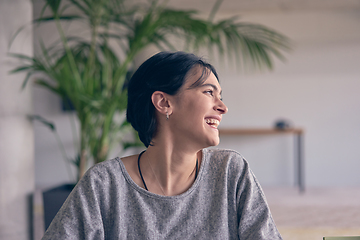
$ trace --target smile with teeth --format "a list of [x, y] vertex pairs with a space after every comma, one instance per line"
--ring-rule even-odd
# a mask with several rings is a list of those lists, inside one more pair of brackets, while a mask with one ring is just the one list
[[205, 119], [206, 123], [212, 127], [217, 128], [219, 126], [220, 122], [219, 120], [215, 119], [206, 119], [206, 121]]

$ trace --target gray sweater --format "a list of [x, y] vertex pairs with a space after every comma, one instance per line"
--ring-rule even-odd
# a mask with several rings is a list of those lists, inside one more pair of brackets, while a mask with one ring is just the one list
[[263, 193], [259, 184], [250, 169], [247, 162], [236, 151], [213, 149], [204, 149], [202, 162], [198, 176], [191, 188], [181, 195], [173, 196], [163, 196], [151, 193], [140, 187], [131, 179], [119, 157], [96, 165], [90, 169], [78, 183], [56, 216], [42, 239], [136, 239], [247, 239], [251, 240], [264, 239], [268, 240], [282, 239], [274, 223]]

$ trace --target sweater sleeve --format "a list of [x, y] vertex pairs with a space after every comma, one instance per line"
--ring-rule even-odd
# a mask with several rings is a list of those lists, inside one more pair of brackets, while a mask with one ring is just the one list
[[244, 167], [241, 173], [238, 184], [237, 200], [238, 204], [238, 218], [239, 226], [238, 230], [240, 239], [252, 240], [255, 239], [259, 240], [278, 239], [283, 239], [278, 231], [271, 215], [270, 210], [267, 203], [264, 195], [259, 183], [250, 169], [248, 164], [243, 158], [242, 160], [244, 163]]
[[102, 200], [101, 193], [101, 189], [104, 187], [100, 175], [94, 167], [88, 171], [75, 187], [55, 217], [46, 232], [42, 239], [44, 240], [53, 239], [95, 239], [100, 240], [105, 238], [103, 223], [102, 210], [101, 204]]

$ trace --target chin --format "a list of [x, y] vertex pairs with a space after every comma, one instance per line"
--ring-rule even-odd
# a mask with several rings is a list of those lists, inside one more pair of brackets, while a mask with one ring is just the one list
[[215, 140], [215, 139], [212, 140], [208, 142], [208, 147], [212, 147], [217, 146], [220, 142], [220, 140], [218, 139]]

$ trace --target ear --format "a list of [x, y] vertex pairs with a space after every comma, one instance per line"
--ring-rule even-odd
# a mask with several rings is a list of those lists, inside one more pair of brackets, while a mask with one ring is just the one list
[[171, 110], [171, 105], [169, 99], [169, 95], [161, 91], [156, 91], [151, 95], [152, 102], [156, 110], [160, 113], [165, 115], [168, 114], [170, 115], [172, 113]]

